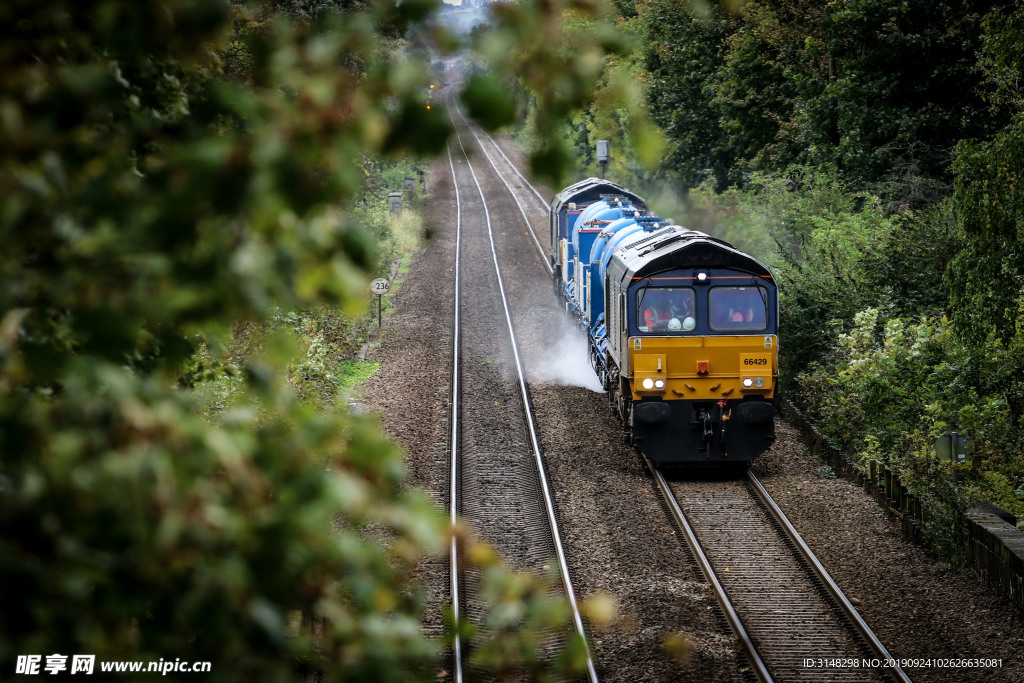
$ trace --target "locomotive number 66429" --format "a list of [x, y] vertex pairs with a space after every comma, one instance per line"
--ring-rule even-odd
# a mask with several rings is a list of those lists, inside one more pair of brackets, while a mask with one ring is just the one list
[[778, 381], [778, 296], [772, 273], [763, 263], [723, 241], [673, 224], [670, 220], [650, 214], [643, 199], [620, 185], [591, 177], [562, 190], [550, 203], [551, 253], [556, 292], [564, 299], [566, 308], [589, 338], [591, 363], [608, 394], [611, 409], [623, 422], [623, 437], [655, 462], [748, 462], [766, 450], [774, 440], [774, 394]]

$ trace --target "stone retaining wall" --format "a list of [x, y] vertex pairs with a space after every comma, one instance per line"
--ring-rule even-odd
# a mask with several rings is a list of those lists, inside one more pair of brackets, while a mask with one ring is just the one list
[[998, 586], [1001, 592], [1012, 600], [1019, 606], [1024, 607], [1024, 533], [998, 515], [982, 508], [976, 508], [968, 511], [967, 518], [969, 533], [969, 554], [975, 568], [992, 582]]

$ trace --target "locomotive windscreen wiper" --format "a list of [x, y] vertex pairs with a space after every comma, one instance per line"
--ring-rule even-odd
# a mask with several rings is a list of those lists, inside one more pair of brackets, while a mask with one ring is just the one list
[[651, 279], [652, 278], [648, 277], [642, 289], [642, 293], [639, 301], [637, 305], [637, 309], [638, 311], [643, 309], [643, 303], [648, 291], [651, 286]]

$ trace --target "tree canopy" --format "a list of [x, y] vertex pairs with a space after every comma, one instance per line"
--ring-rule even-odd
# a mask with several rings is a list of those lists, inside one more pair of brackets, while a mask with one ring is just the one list
[[694, 16], [687, 4], [673, 0], [649, 0], [638, 5], [648, 31], [647, 63], [654, 76], [649, 97], [677, 152], [668, 161], [688, 185], [700, 182], [702, 169], [711, 170], [722, 188], [750, 170], [771, 171], [793, 164], [830, 164], [861, 187], [882, 182], [904, 186], [908, 200], [915, 201], [908, 178], [919, 176], [947, 178], [951, 151], [958, 140], [991, 133], [1005, 121], [985, 103], [989, 88], [976, 66], [986, 12], [1008, 3], [929, 2], [874, 0], [826, 4], [793, 0], [752, 0], [731, 14], [716, 7], [702, 17]]
[[[428, 639], [418, 628], [424, 596], [409, 583], [416, 562], [443, 547], [450, 531], [424, 495], [405, 488], [401, 452], [379, 435], [375, 422], [304, 402], [288, 379], [297, 344], [284, 330], [261, 339], [237, 366], [224, 353], [237, 329], [278, 319], [280, 312], [328, 307], [358, 313], [380, 244], [358, 210], [377, 158], [441, 152], [452, 129], [443, 107], [424, 106], [432, 56], [457, 45], [432, 18], [436, 0], [373, 3], [356, 1], [12, 0], [0, 5], [0, 270], [0, 582], [5, 586], [0, 615], [0, 662], [28, 653], [93, 653], [106, 660], [155, 660], [170, 656], [215, 662], [210, 680], [290, 679], [301, 662], [331, 678], [367, 680], [432, 679], [441, 643]], [[544, 42], [561, 31], [561, 3], [533, 8], [506, 7], [498, 23], [513, 52], [498, 60], [508, 72], [518, 68], [555, 117], [586, 96], [589, 70], [565, 69], [553, 85], [549, 76], [566, 64]], [[512, 613], [563, 619], [562, 612], [542, 606], [543, 580], [509, 582], [493, 557], [473, 556], [493, 574], [493, 600], [516, 603]], [[193, 385], [227, 375], [236, 388], [217, 411], [204, 412]], [[604, 42], [583, 37], [577, 55], [603, 54]], [[505, 647], [491, 665], [506, 668], [516, 649]]]

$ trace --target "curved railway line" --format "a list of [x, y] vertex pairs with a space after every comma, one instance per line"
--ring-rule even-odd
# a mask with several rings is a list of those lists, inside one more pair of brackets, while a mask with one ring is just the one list
[[[449, 161], [457, 202], [456, 280], [450, 464], [450, 508], [453, 522], [461, 514], [503, 551], [519, 546], [528, 552], [508, 558], [513, 565], [537, 566], [537, 560], [556, 555], [578, 632], [583, 635], [583, 624], [576, 607], [532, 414], [528, 386], [505, 291], [486, 198], [459, 131], [457, 160], [449, 148]], [[802, 666], [804, 659], [845, 658], [892, 659], [752, 473], [743, 481], [670, 481], [648, 461], [648, 467], [697, 562], [711, 586], [759, 681], [910, 680], [901, 669], [815, 668]], [[524, 195], [547, 210], [547, 203], [490, 135], [478, 133], [457, 107], [452, 107], [462, 118], [461, 131], [469, 130], [493, 171], [513, 199], [548, 272], [552, 268], [532, 226]], [[474, 578], [459, 571], [457, 549], [451, 548], [452, 600], [457, 618], [475, 618], [472, 594]], [[476, 284], [488, 279], [495, 305], [464, 310], [465, 267], [479, 268], [489, 262], [491, 273], [475, 272], [470, 279]], [[471, 420], [484, 421], [490, 434], [497, 423], [526, 426], [504, 444], [486, 444], [488, 438], [465, 427]], [[542, 504], [522, 513], [525, 524], [520, 531], [509, 528], [509, 491], [516, 489], [522, 502], [532, 496]], [[480, 330], [500, 331], [479, 319], [478, 308], [502, 310], [502, 352]], [[506, 377], [485, 366], [461, 348], [507, 355]], [[455, 640], [455, 680], [462, 680], [463, 645]], [[496, 500], [474, 499], [480, 490], [498, 491]], [[589, 680], [596, 681], [595, 667], [588, 654]], [[515, 173], [511, 178], [499, 167], [503, 163]], [[463, 230], [472, 221], [480, 230]], [[510, 402], [516, 404], [515, 412], [505, 410]], [[522, 464], [531, 462], [529, 474]], [[475, 300], [485, 295], [475, 290]]]
[[[449, 146], [449, 164], [456, 196], [455, 322], [454, 327], [449, 467], [450, 471], [449, 508], [453, 524], [460, 515], [495, 546], [513, 567], [534, 569], [540, 574], [553, 556], [559, 568], [563, 590], [572, 610], [574, 627], [586, 643], [582, 619], [575, 598], [544, 467], [522, 361], [498, 259], [487, 201], [460, 134], [456, 133], [460, 154], [454, 159]], [[458, 550], [453, 540], [450, 550], [450, 582], [454, 617], [482, 624], [484, 607], [479, 598], [479, 575], [459, 566]], [[453, 645], [453, 680], [462, 681], [467, 672], [463, 660], [466, 647], [457, 636]], [[598, 681], [587, 646], [588, 680]], [[465, 282], [473, 282], [472, 305], [466, 305]], [[551, 634], [552, 648], [565, 634]]]

